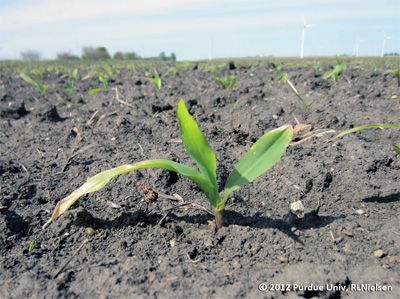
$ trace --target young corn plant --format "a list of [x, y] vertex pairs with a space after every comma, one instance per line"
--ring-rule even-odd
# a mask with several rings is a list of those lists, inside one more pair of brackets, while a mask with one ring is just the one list
[[394, 69], [392, 70], [388, 70], [384, 72], [384, 75], [391, 73], [393, 73], [396, 78], [397, 78], [398, 82], [398, 86], [400, 86], [400, 73], [399, 69]]
[[213, 79], [217, 80], [221, 85], [224, 89], [230, 89], [235, 85], [237, 78], [237, 76], [233, 76], [233, 75], [228, 77], [224, 77], [222, 74], [220, 77], [214, 77]]
[[160, 90], [162, 85], [162, 82], [156, 69], [154, 68], [153, 67], [154, 73], [154, 78], [146, 78], [149, 80], [154, 83], [158, 90]]
[[235, 167], [225, 183], [224, 192], [222, 198], [219, 193], [216, 182], [216, 158], [214, 153], [197, 124], [188, 111], [183, 100], [180, 100], [177, 108], [177, 114], [182, 140], [186, 150], [193, 159], [198, 167], [199, 171], [185, 165], [165, 159], [158, 159], [142, 161], [129, 165], [120, 166], [100, 173], [91, 178], [77, 190], [73, 191], [70, 195], [58, 202], [50, 219], [44, 224], [43, 229], [53, 220], [60, 216], [63, 213], [80, 197], [85, 194], [99, 190], [103, 187], [113, 178], [121, 174], [134, 170], [142, 168], [160, 168], [176, 172], [192, 180], [207, 195], [215, 214], [216, 225], [218, 229], [226, 225], [224, 218], [224, 208], [231, 193], [240, 188], [253, 181], [276, 163], [284, 153], [292, 137], [293, 130], [291, 125], [285, 125], [267, 133], [258, 140], [248, 151]]
[[108, 91], [108, 82], [107, 78], [103, 73], [99, 72], [99, 80], [103, 85], [105, 91]]
[[78, 69], [75, 69], [69, 77], [69, 83], [70, 87], [64, 90], [64, 91], [72, 93], [74, 92], [74, 83], [76, 80], [78, 73]]
[[337, 63], [338, 63], [332, 71], [327, 71], [323, 77], [324, 80], [329, 79], [331, 76], [334, 81], [336, 83], [337, 83], [339, 79], [339, 75], [342, 71], [346, 70], [346, 66], [342, 60], [339, 60], [337, 57]]
[[[388, 124], [372, 124], [368, 125], [365, 125], [356, 127], [345, 131], [339, 134], [333, 138], [328, 141], [332, 141], [347, 134], [362, 130], [366, 129], [379, 128], [395, 128], [400, 129], [400, 126]], [[400, 155], [400, 142], [396, 142], [398, 143], [393, 143], [392, 146], [395, 152]]]
[[294, 93], [302, 102], [307, 111], [309, 111], [309, 107], [305, 101], [300, 95], [295, 87], [292, 83], [288, 78], [288, 77], [287, 73], [282, 73], [278, 80], [285, 84], [287, 83], [290, 87]]
[[39, 91], [40, 91], [42, 97], [45, 93], [48, 87], [48, 85], [43, 85], [34, 77], [31, 78], [31, 77], [23, 73], [21, 73], [20, 76], [23, 80], [32, 85], [36, 86]]

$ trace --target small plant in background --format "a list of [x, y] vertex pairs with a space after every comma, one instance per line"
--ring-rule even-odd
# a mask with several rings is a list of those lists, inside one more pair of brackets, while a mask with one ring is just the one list
[[205, 192], [213, 208], [217, 227], [218, 229], [225, 225], [224, 214], [224, 208], [231, 193], [253, 181], [276, 163], [284, 153], [293, 135], [293, 129], [291, 125], [285, 125], [267, 133], [258, 140], [248, 151], [235, 167], [225, 183], [223, 198], [219, 194], [216, 182], [216, 158], [214, 153], [194, 119], [189, 113], [185, 105], [183, 100], [180, 100], [177, 109], [177, 113], [182, 140], [186, 150], [198, 166], [199, 171], [185, 165], [172, 161], [164, 159], [147, 160], [129, 165], [120, 166], [100, 173], [91, 178], [83, 185], [58, 203], [50, 219], [44, 224], [43, 229], [53, 220], [57, 218], [69, 208], [75, 201], [85, 194], [99, 190], [103, 187], [113, 178], [121, 174], [134, 170], [142, 168], [160, 168], [176, 172], [187, 177], [199, 186], [200, 189]]
[[400, 73], [399, 69], [394, 69], [392, 70], [388, 70], [384, 72], [384, 75], [391, 73], [393, 73], [396, 78], [397, 78], [398, 82], [398, 86], [400, 86]]
[[318, 73], [320, 72], [320, 68], [322, 64], [322, 63], [321, 61], [317, 61], [313, 66], [314, 71], [317, 73]]
[[74, 80], [75, 82], [78, 74], [78, 69], [75, 69], [69, 77], [69, 82], [70, 88], [65, 89], [64, 91], [68, 92], [73, 93], [74, 89]]
[[158, 90], [160, 90], [162, 85], [162, 82], [156, 69], [154, 68], [153, 67], [154, 73], [154, 78], [146, 78], [149, 80], [154, 83]]
[[129, 64], [127, 67], [127, 69], [133, 73], [136, 73], [136, 68], [135, 64]]
[[309, 111], [309, 107], [308, 106], [304, 100], [300, 95], [297, 90], [292, 83], [288, 78], [288, 77], [287, 73], [282, 73], [278, 80], [284, 84], [288, 84], [294, 93], [302, 102], [307, 111]]
[[176, 70], [172, 67], [170, 67], [169, 70], [173, 75], [173, 78], [177, 77], [176, 76]]
[[43, 85], [34, 77], [32, 77], [32, 78], [27, 75], [23, 73], [21, 73], [20, 76], [23, 80], [32, 85], [37, 87], [41, 94], [41, 96], [45, 96], [44, 95], [48, 87], [48, 85]]
[[227, 77], [222, 76], [224, 75], [220, 75], [220, 77], [214, 77], [213, 79], [217, 80], [221, 85], [224, 89], [230, 89], [235, 85], [237, 78], [237, 76], [232, 76], [234, 75]]
[[108, 82], [107, 78], [103, 73], [99, 72], [99, 80], [103, 85], [105, 91], [108, 91]]
[[333, 70], [331, 71], [326, 72], [324, 76], [323, 77], [325, 80], [330, 78], [331, 76], [335, 83], [338, 82], [339, 78], [339, 74], [343, 71], [346, 70], [346, 66], [343, 61], [344, 60], [340, 60], [337, 56], [337, 64]]
[[[368, 125], [365, 125], [356, 127], [345, 131], [339, 134], [333, 138], [328, 141], [332, 141], [347, 134], [362, 130], [366, 129], [379, 128], [395, 128], [400, 129], [400, 126], [388, 124], [372, 124]], [[400, 154], [400, 142], [396, 142], [398, 143], [393, 143], [392, 146], [394, 150], [397, 154]]]

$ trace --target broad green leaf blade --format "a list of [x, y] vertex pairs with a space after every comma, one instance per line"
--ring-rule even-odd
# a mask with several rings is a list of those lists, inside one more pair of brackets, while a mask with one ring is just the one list
[[279, 160], [284, 153], [292, 137], [293, 129], [291, 125], [285, 125], [267, 133], [256, 142], [239, 162], [228, 178], [225, 187], [224, 194], [228, 194], [237, 189], [251, 182], [270, 168]]
[[398, 143], [393, 143], [392, 146], [395, 152], [400, 155], [400, 142], [396, 142]]
[[230, 89], [234, 86], [235, 82], [236, 84], [237, 76], [231, 76], [230, 75], [229, 80], [232, 80], [228, 87], [226, 88], [228, 89]]
[[216, 160], [215, 155], [213, 151], [209, 145], [205, 137], [198, 127], [197, 124], [189, 113], [185, 105], [183, 100], [181, 99], [178, 104], [177, 110], [177, 114], [179, 121], [179, 125], [181, 133], [182, 140], [189, 155], [193, 158], [198, 167], [200, 171], [210, 182], [216, 186]]
[[98, 92], [101, 91], [106, 91], [103, 89], [93, 89], [88, 92], [89, 95], [93, 95]]
[[44, 87], [43, 85], [41, 89], [40, 89], [42, 97], [44, 95], [49, 85], [45, 85]]
[[35, 86], [38, 87], [36, 82], [29, 76], [23, 73], [21, 73], [20, 76], [23, 80], [30, 84]]
[[141, 168], [161, 168], [177, 172], [187, 177], [193, 181], [209, 196], [214, 196], [213, 191], [213, 185], [200, 174], [192, 168], [169, 160], [161, 159], [156, 159], [152, 160], [148, 160], [136, 163], [132, 165], [125, 165], [114, 168], [100, 173], [91, 178], [83, 185], [78, 189], [74, 191], [68, 196], [57, 203], [56, 207], [51, 217], [42, 228], [44, 228], [53, 220], [60, 216], [62, 214], [77, 200], [83, 195], [89, 193], [96, 191], [102, 188], [113, 178], [124, 173]]
[[221, 87], [225, 87], [226, 83], [223, 81], [224, 80], [218, 77], [217, 77], [212, 78], [216, 80], [223, 86]]
[[396, 128], [400, 129], [400, 126], [393, 125], [389, 124], [372, 124], [368, 125], [365, 125], [356, 127], [345, 131], [339, 134], [333, 138], [328, 141], [332, 141], [340, 137], [353, 132], [365, 129], [378, 128]]

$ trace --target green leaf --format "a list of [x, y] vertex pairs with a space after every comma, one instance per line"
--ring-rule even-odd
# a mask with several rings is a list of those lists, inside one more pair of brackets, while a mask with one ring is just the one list
[[44, 224], [43, 229], [52, 221], [57, 218], [62, 214], [77, 200], [83, 195], [89, 193], [96, 191], [102, 188], [113, 178], [124, 173], [141, 168], [161, 168], [177, 172], [187, 177], [193, 181], [208, 195], [209, 195], [213, 187], [211, 183], [202, 175], [192, 168], [169, 160], [161, 159], [157, 159], [153, 160], [148, 160], [136, 163], [132, 165], [124, 165], [102, 172], [89, 179], [85, 184], [57, 203], [56, 207], [50, 219]]
[[238, 76], [230, 76], [228, 79], [228, 83], [230, 79], [231, 80], [232, 80], [228, 87], [227, 88], [227, 89], [231, 89], [234, 85], [236, 83], [237, 77]]
[[392, 144], [392, 146], [395, 152], [400, 155], [400, 142], [399, 142]]
[[148, 78], [148, 80], [149, 80], [155, 84], [158, 90], [160, 90], [162, 85], [162, 82], [156, 69], [154, 68], [153, 67], [154, 73], [154, 78]]
[[21, 73], [20, 76], [23, 80], [32, 85], [37, 86], [37, 84], [32, 78], [27, 75], [23, 73]]
[[251, 182], [270, 168], [277, 162], [284, 153], [292, 137], [293, 129], [291, 125], [285, 125], [267, 133], [256, 142], [239, 162], [226, 181], [224, 192], [225, 196], [219, 207], [223, 208], [228, 194], [237, 189]]
[[75, 80], [76, 80], [78, 73], [78, 69], [75, 69], [72, 74], [72, 78]]
[[88, 92], [89, 95], [93, 95], [98, 92], [101, 91], [106, 91], [103, 89], [93, 89]]
[[99, 81], [102, 83], [105, 90], [108, 91], [108, 84], [107, 79], [104, 74], [100, 72], [99, 75]]
[[181, 133], [182, 140], [189, 155], [193, 158], [199, 169], [202, 174], [212, 183], [216, 186], [216, 160], [215, 155], [213, 151], [209, 145], [205, 137], [198, 127], [197, 124], [189, 113], [187, 109], [183, 100], [181, 99], [178, 104], [177, 110], [177, 114], [179, 121], [179, 125]]
[[389, 124], [372, 124], [368, 125], [365, 125], [356, 127], [343, 132], [339, 134], [333, 138], [328, 141], [332, 141], [340, 137], [353, 132], [365, 129], [378, 128], [396, 128], [400, 129], [400, 126], [393, 125]]

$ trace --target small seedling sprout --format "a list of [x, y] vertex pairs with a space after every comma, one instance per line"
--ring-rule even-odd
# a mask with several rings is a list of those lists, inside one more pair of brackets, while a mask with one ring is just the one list
[[334, 81], [335, 83], [338, 82], [339, 78], [339, 74], [343, 71], [346, 70], [346, 66], [343, 61], [344, 60], [340, 60], [337, 56], [337, 64], [333, 70], [331, 71], [326, 72], [323, 78], [325, 80], [331, 77]]
[[154, 83], [158, 90], [160, 90], [162, 85], [161, 78], [160, 78], [158, 73], [156, 69], [154, 68], [153, 67], [154, 73], [154, 78], [146, 78], [149, 80]]
[[285, 84], [287, 83], [290, 87], [294, 93], [302, 102], [307, 111], [309, 111], [309, 107], [308, 106], [304, 100], [300, 95], [295, 87], [292, 83], [288, 78], [288, 75], [286, 73], [282, 73], [278, 80]]
[[69, 208], [73, 203], [83, 195], [89, 193], [99, 190], [103, 187], [113, 178], [123, 173], [142, 168], [160, 168], [176, 172], [185, 176], [197, 184], [200, 189], [205, 192], [214, 210], [216, 225], [218, 229], [225, 225], [224, 214], [224, 208], [232, 192], [246, 185], [254, 180], [275, 164], [281, 157], [284, 153], [293, 135], [293, 130], [291, 125], [285, 125], [267, 133], [258, 140], [248, 151], [235, 167], [226, 182], [224, 189], [224, 195], [221, 197], [218, 191], [216, 180], [216, 157], [208, 142], [195, 121], [188, 111], [183, 100], [180, 100], [177, 109], [177, 113], [182, 140], [186, 150], [193, 159], [198, 167], [199, 171], [185, 165], [172, 161], [164, 159], [157, 159], [138, 162], [131, 165], [124, 165], [102, 172], [89, 179], [85, 184], [71, 193], [70, 195], [58, 202], [50, 219], [44, 224], [43, 229], [53, 220], [57, 218]]
[[99, 80], [103, 85], [105, 91], [108, 91], [108, 82], [106, 77], [103, 73], [99, 72]]
[[237, 76], [233, 76], [233, 75], [228, 77], [224, 77], [222, 74], [220, 77], [214, 77], [213, 79], [217, 80], [221, 84], [224, 89], [230, 89], [235, 85], [237, 78]]
[[39, 91], [40, 91], [42, 97], [44, 95], [48, 87], [48, 85], [43, 85], [34, 77], [31, 78], [31, 77], [23, 73], [21, 73], [20, 76], [23, 80], [32, 85], [36, 86]]
[[385, 75], [391, 73], [393, 73], [396, 78], [397, 78], [398, 82], [398, 86], [400, 86], [400, 73], [399, 69], [394, 69], [392, 70], [388, 70], [384, 72]]
[[29, 244], [29, 251], [33, 251], [33, 250], [35, 246], [36, 242], [35, 240], [33, 241]]

